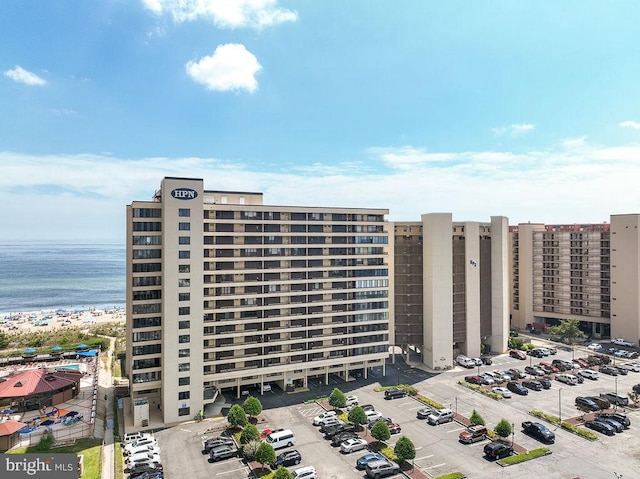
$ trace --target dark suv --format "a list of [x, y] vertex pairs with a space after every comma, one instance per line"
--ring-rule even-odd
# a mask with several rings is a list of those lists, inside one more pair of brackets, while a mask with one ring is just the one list
[[512, 446], [505, 444], [501, 442], [492, 442], [484, 446], [484, 453], [488, 458], [493, 459], [499, 459], [510, 456], [513, 452]]
[[278, 455], [274, 464], [275, 468], [282, 466], [289, 467], [287, 466], [296, 465], [301, 462], [301, 457], [300, 453], [296, 450], [291, 450]]
[[386, 390], [384, 394], [386, 400], [394, 399], [399, 398], [406, 396], [406, 392], [402, 390], [397, 388], [391, 388], [393, 389]]
[[590, 398], [584, 397], [576, 397], [575, 401], [575, 405], [581, 409], [585, 409], [591, 411], [598, 411], [600, 408], [596, 402]]

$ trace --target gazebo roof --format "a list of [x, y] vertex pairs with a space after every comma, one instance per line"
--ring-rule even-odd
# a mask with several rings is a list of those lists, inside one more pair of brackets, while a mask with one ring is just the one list
[[83, 374], [78, 371], [72, 370], [58, 370], [54, 372], [49, 372], [45, 369], [31, 369], [7, 376], [7, 381], [0, 383], [0, 398], [12, 398], [57, 391], [69, 385], [79, 382]]
[[18, 421], [9, 420], [4, 422], [0, 423], [0, 437], [10, 435], [18, 431], [26, 426], [26, 424]]

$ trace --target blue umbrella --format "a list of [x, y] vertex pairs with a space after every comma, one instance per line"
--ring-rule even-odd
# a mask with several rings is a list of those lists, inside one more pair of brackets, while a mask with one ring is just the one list
[[58, 345], [55, 346], [50, 349], [53, 351], [61, 351], [62, 349], [62, 347]]
[[86, 344], [82, 343], [83, 344], [79, 344], [76, 348], [77, 349], [86, 349], [89, 347]]
[[24, 350], [23, 354], [34, 354], [36, 353], [36, 349], [32, 348], [28, 348]]
[[5, 409], [0, 412], [0, 413], [4, 415], [8, 415], [14, 413], [12, 412], [16, 412], [14, 410], [10, 409]]

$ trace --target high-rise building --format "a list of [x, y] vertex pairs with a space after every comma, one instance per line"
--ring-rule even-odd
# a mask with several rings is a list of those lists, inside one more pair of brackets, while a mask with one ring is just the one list
[[421, 352], [423, 364], [435, 369], [450, 369], [453, 365], [455, 356], [462, 354], [479, 357], [484, 343], [486, 350], [501, 352], [507, 348], [509, 322], [508, 255], [508, 221], [506, 217], [494, 216], [489, 223], [471, 222], [454, 222], [450, 213], [423, 214], [420, 222], [394, 222], [394, 256], [395, 334], [394, 345], [405, 351], [409, 348]]
[[389, 210], [379, 209], [263, 205], [262, 193], [205, 190], [202, 179], [166, 177], [151, 201], [136, 201], [127, 207], [127, 373], [130, 379], [134, 424], [141, 426], [148, 417], [149, 404], [159, 404], [166, 424], [185, 421], [214, 402], [220, 390], [229, 390], [238, 396], [249, 386], [277, 385], [285, 390], [306, 386], [311, 377], [327, 382], [331, 374], [347, 379], [357, 370], [366, 376], [370, 367], [383, 367], [388, 356], [392, 300], [390, 278], [393, 256], [388, 254], [389, 224], [384, 220]]
[[526, 223], [511, 227], [512, 259], [512, 292], [511, 305], [513, 326], [520, 328], [530, 327], [540, 329], [557, 324], [562, 320], [577, 319], [583, 332], [592, 338], [619, 337], [637, 343], [640, 338], [640, 236], [638, 229], [640, 214], [622, 214], [610, 216], [610, 223], [587, 224], [549, 225], [538, 223]]

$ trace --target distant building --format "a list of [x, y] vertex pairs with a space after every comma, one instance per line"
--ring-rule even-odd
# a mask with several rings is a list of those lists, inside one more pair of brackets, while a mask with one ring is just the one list
[[612, 215], [610, 223], [590, 224], [550, 225], [539, 223], [520, 224], [511, 227], [512, 259], [512, 292], [511, 305], [513, 326], [520, 328], [532, 327], [542, 329], [566, 319], [578, 319], [583, 332], [590, 337], [620, 337], [637, 343], [640, 337], [640, 305], [638, 298], [640, 287], [640, 236], [638, 230], [640, 214]]
[[151, 201], [134, 201], [127, 209], [127, 369], [129, 375], [135, 426], [143, 424], [150, 404], [156, 402], [161, 408], [165, 424], [188, 420], [214, 402], [219, 391], [228, 391], [238, 397], [247, 389], [276, 385], [283, 389], [306, 387], [311, 379], [327, 383], [331, 374], [348, 380], [353, 373], [367, 375], [369, 368], [383, 367], [389, 354], [390, 304], [389, 224], [384, 220], [389, 210], [379, 209], [263, 205], [262, 193], [205, 190], [202, 179], [167, 177]]
[[421, 352], [424, 364], [435, 369], [452, 368], [457, 353], [476, 357], [481, 354], [482, 343], [491, 351], [502, 352], [507, 348], [509, 322], [508, 255], [508, 221], [506, 217], [494, 216], [489, 223], [473, 222], [454, 222], [450, 213], [423, 214], [420, 222], [394, 222], [394, 254], [395, 336], [392, 343], [406, 351], [410, 348]]

